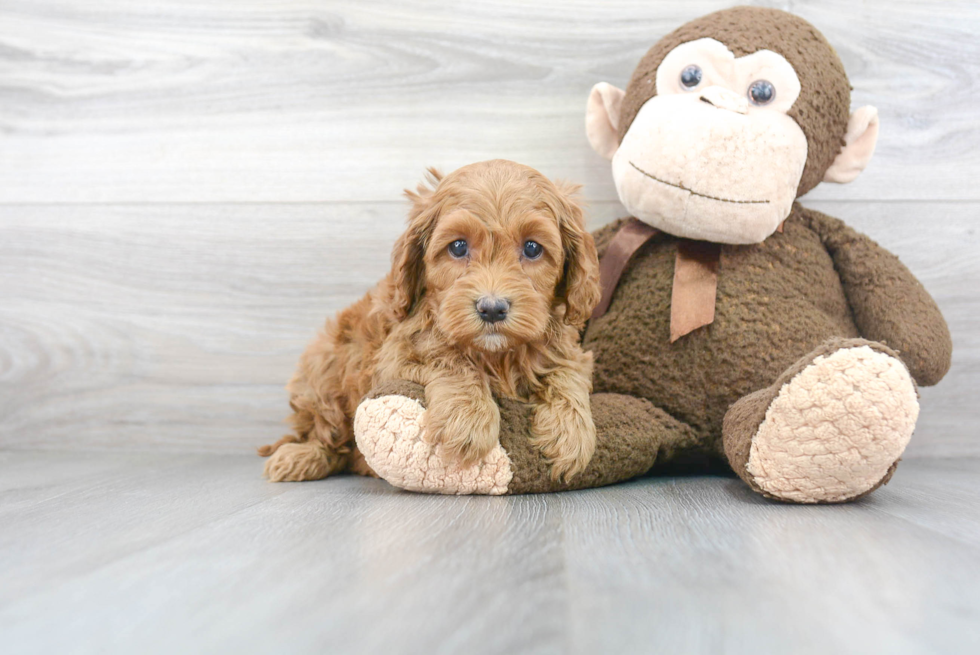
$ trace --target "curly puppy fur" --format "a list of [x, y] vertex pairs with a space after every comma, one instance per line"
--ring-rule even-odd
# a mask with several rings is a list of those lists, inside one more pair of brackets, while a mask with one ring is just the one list
[[[357, 405], [371, 389], [387, 381], [402, 379], [424, 385], [427, 394], [426, 439], [438, 445], [444, 455], [470, 465], [484, 458], [498, 442], [500, 417], [494, 394], [537, 404], [531, 440], [549, 459], [554, 479], [568, 479], [585, 469], [596, 448], [590, 405], [593, 358], [579, 347], [580, 332], [600, 296], [597, 254], [592, 237], [586, 230], [576, 186], [554, 183], [532, 169], [503, 159], [469, 165], [445, 177], [430, 168], [429, 185], [419, 185], [417, 192], [405, 191], [412, 203], [408, 228], [394, 246], [391, 271], [372, 291], [332, 320], [304, 353], [290, 385], [293, 433], [258, 451], [269, 458], [264, 473], [273, 481], [316, 480], [344, 470], [374, 475], [354, 444], [352, 422]], [[476, 304], [489, 300], [507, 305], [504, 320], [486, 322]], [[532, 259], [523, 251], [528, 240], [541, 244], [544, 252]], [[455, 257], [449, 246], [460, 240], [466, 241], [466, 256]]]

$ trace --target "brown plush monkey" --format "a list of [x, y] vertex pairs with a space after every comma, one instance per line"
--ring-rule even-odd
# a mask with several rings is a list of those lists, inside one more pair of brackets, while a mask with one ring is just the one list
[[588, 98], [587, 134], [596, 152], [610, 159], [619, 197], [633, 215], [596, 232], [606, 294], [584, 333], [584, 347], [595, 353], [593, 412], [599, 438], [596, 454], [586, 471], [565, 485], [550, 479], [547, 462], [527, 445], [529, 409], [501, 398], [501, 446], [478, 466], [465, 468], [442, 460], [425, 440], [423, 394], [407, 382], [375, 390], [360, 407], [355, 425], [359, 447], [375, 471], [397, 487], [445, 493], [524, 493], [596, 486], [629, 478], [688, 453], [723, 458], [752, 489], [775, 499], [804, 503], [851, 501], [887, 482], [911, 436], [918, 414], [917, 385], [935, 385], [949, 369], [952, 346], [947, 326], [930, 295], [896, 257], [840, 221], [802, 207], [795, 200], [823, 181], [842, 183], [855, 179], [873, 155], [878, 129], [877, 112], [869, 106], [850, 113], [850, 86], [837, 54], [814, 27], [796, 16], [774, 9], [739, 7], [696, 19], [663, 38], [641, 60], [625, 92], [601, 83]]

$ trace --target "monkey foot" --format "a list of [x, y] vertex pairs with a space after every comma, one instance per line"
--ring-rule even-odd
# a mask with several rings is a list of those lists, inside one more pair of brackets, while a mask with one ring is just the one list
[[729, 410], [724, 423], [724, 446], [732, 467], [751, 487], [769, 497], [797, 503], [842, 503], [864, 495], [887, 482], [912, 435], [919, 412], [916, 387], [904, 364], [886, 346], [862, 340], [830, 342], [794, 366], [771, 387], [742, 398]]
[[426, 441], [424, 427], [425, 410], [423, 388], [406, 382], [401, 382], [379, 388], [359, 405], [355, 415], [354, 428], [358, 447], [368, 465], [381, 477], [394, 486], [412, 491], [429, 493], [501, 495], [507, 493], [512, 476], [511, 463], [505, 451], [499, 444], [479, 463], [465, 467], [454, 461], [448, 461], [441, 456], [438, 446]]

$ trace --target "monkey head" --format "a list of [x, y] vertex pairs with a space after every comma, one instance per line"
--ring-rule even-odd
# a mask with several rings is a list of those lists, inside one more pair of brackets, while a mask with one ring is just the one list
[[611, 161], [614, 179], [620, 199], [633, 216], [669, 234], [686, 238], [731, 244], [759, 243], [769, 237], [790, 214], [793, 202], [823, 181], [846, 183], [855, 179], [871, 159], [878, 136], [877, 110], [866, 106], [850, 114], [850, 86], [838, 54], [812, 25], [790, 13], [768, 8], [739, 7], [707, 15], [682, 26], [652, 47], [638, 65], [625, 92], [604, 82], [593, 87], [588, 103], [586, 124], [589, 141], [598, 153]]

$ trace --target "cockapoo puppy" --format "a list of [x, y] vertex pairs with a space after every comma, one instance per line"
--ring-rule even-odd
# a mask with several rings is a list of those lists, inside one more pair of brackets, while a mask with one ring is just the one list
[[579, 333], [600, 297], [598, 262], [592, 236], [587, 232], [574, 187], [550, 181], [532, 168], [496, 159], [466, 166], [444, 177], [430, 168], [430, 186], [419, 185], [417, 193], [405, 191], [413, 204], [407, 230], [394, 245], [391, 271], [371, 292], [339, 314], [304, 352], [290, 385], [293, 433], [258, 451], [269, 458], [264, 471], [272, 481], [315, 480], [345, 470], [369, 476], [373, 473], [355, 446], [352, 422], [357, 405], [372, 388], [387, 381], [407, 379], [426, 387], [426, 440], [439, 444], [443, 455], [471, 465], [486, 456], [497, 444], [500, 418], [494, 395], [520, 399], [537, 405], [531, 438], [551, 462], [553, 477], [567, 480], [584, 469], [594, 453], [596, 436], [590, 409], [592, 355], [581, 350]]

